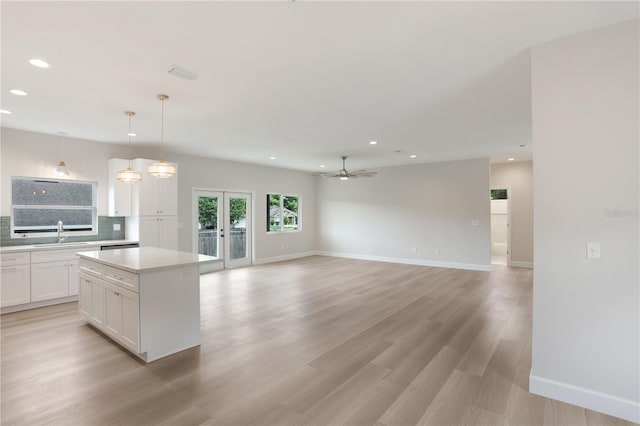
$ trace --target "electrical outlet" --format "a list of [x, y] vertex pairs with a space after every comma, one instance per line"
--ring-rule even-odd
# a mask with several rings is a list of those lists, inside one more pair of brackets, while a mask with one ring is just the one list
[[440, 254], [440, 249], [435, 248], [437, 249], [435, 249], [435, 254], [438, 255]]
[[121, 229], [121, 224], [117, 223], [114, 223], [113, 226], [113, 230], [116, 231], [120, 231]]
[[415, 253], [417, 253], [417, 248], [413, 247], [415, 248], [412, 248], [412, 252]]
[[588, 241], [587, 244], [587, 258], [590, 259], [599, 259], [600, 257], [600, 244], [601, 243], [597, 242]]
[[472, 220], [471, 223], [472, 226], [479, 226], [480, 222], [479, 220]]

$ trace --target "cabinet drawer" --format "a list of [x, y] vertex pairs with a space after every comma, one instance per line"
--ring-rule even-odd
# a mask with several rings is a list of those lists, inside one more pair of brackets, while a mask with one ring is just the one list
[[80, 271], [89, 274], [97, 276], [101, 276], [101, 277], [105, 275], [105, 267], [97, 263], [81, 259], [79, 265]]
[[3, 267], [8, 266], [24, 265], [30, 263], [30, 253], [7, 253], [1, 255], [1, 262]]
[[106, 272], [105, 275], [108, 281], [117, 285], [123, 288], [128, 289], [137, 293], [139, 292], [139, 275], [117, 269], [108, 267], [105, 268]]
[[31, 263], [41, 263], [57, 261], [70, 260], [77, 259], [78, 257], [76, 253], [80, 251], [87, 250], [85, 249], [67, 249], [65, 250], [36, 251], [31, 253]]

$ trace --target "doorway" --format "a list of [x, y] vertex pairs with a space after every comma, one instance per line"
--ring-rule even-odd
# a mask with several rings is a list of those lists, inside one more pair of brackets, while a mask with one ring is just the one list
[[223, 260], [222, 264], [212, 265], [208, 268], [201, 266], [201, 272], [207, 272], [218, 269], [252, 265], [252, 251], [251, 246], [252, 236], [251, 232], [252, 214], [251, 210], [252, 202], [252, 197], [250, 193], [217, 191], [194, 189], [193, 198], [193, 252], [215, 257]]
[[510, 200], [508, 188], [491, 189], [491, 200], [490, 198], [491, 208], [491, 263], [498, 265], [510, 265], [510, 254], [511, 250], [510, 245]]

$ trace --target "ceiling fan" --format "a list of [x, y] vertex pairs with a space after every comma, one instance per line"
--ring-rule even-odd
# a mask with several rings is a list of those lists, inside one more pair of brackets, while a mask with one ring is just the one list
[[329, 177], [336, 177], [341, 180], [345, 180], [354, 179], [360, 177], [370, 177], [375, 176], [378, 172], [372, 172], [365, 170], [358, 170], [350, 172], [346, 169], [345, 162], [348, 157], [346, 156], [341, 156], [343, 165], [342, 169], [335, 173], [321, 173], [315, 174], [316, 176]]

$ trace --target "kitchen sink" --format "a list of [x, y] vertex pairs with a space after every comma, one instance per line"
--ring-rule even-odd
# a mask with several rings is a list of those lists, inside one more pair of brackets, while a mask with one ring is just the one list
[[36, 248], [41, 247], [60, 247], [69, 246], [86, 245], [95, 244], [95, 242], [92, 242], [89, 241], [85, 242], [68, 242], [56, 243], [38, 244], [34, 244], [32, 247]]

